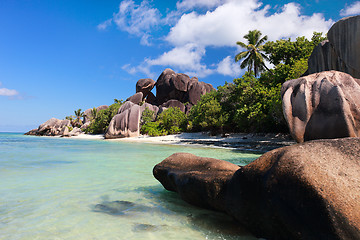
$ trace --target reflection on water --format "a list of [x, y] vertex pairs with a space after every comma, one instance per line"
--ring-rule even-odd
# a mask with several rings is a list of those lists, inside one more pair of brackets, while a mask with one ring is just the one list
[[239, 165], [243, 165], [255, 159], [258, 155], [241, 153], [230, 150], [180, 146], [173, 146], [111, 142], [106, 141], [35, 137], [0, 133], [0, 239], [166, 239], [255, 239], [229, 217], [222, 213], [201, 209], [190, 205], [180, 199], [176, 193], [166, 191], [152, 176], [152, 167], [174, 152], [188, 152], [206, 157], [212, 157], [227, 160]]

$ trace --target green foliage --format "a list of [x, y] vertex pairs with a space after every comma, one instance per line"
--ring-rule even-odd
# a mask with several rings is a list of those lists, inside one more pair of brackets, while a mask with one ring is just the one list
[[144, 111], [142, 113], [140, 121], [140, 126], [141, 126], [150, 122], [153, 122], [155, 120], [156, 116], [155, 117], [155, 112], [146, 107]]
[[314, 32], [311, 40], [306, 39], [304, 36], [296, 38], [296, 41], [291, 41], [290, 38], [286, 40], [282, 39], [274, 42], [273, 41], [265, 43], [263, 47], [264, 52], [269, 55], [269, 59], [272, 64], [277, 65], [281, 63], [288, 65], [294, 65], [295, 61], [302, 59], [308, 59], [310, 56], [315, 46], [319, 44], [319, 43], [327, 38], [323, 37], [321, 33]]
[[223, 111], [220, 102], [220, 96], [219, 92], [215, 91], [210, 91], [212, 92], [206, 94], [202, 96], [199, 102], [191, 108], [189, 115], [189, 130], [196, 131], [210, 131], [214, 133], [218, 132], [222, 132], [223, 127], [225, 122], [227, 118], [227, 114]]
[[247, 50], [241, 52], [235, 56], [235, 63], [242, 59], [244, 59], [240, 65], [241, 69], [247, 68], [249, 72], [253, 70], [256, 76], [267, 68], [265, 65], [264, 60], [265, 58], [267, 61], [267, 56], [263, 52], [263, 45], [267, 40], [267, 36], [261, 37], [262, 33], [258, 30], [253, 30], [248, 32], [244, 37], [247, 40], [248, 44], [238, 41], [236, 44]]
[[234, 79], [233, 83], [226, 84], [222, 87], [219, 87], [218, 91], [221, 96], [221, 100], [222, 109], [228, 116], [225, 124], [227, 129], [244, 132], [249, 131], [254, 131], [256, 132], [261, 131], [265, 132], [280, 131], [283, 127], [283, 121], [281, 108], [280, 89], [280, 85], [273, 87], [268, 87], [258, 81], [258, 79], [254, 77], [253, 73], [246, 72], [242, 78]]
[[187, 116], [180, 109], [176, 107], [174, 108], [170, 107], [158, 115], [155, 122], [150, 121], [153, 116], [150, 115], [152, 111], [148, 111], [142, 115], [142, 121], [144, 121], [144, 125], [142, 125], [140, 132], [143, 134], [147, 134], [151, 136], [158, 136], [171, 134], [175, 134], [186, 130], [187, 124]]
[[77, 127], [81, 127], [82, 123], [83, 125], [81, 118], [82, 116], [83, 118], [84, 114], [81, 109], [76, 110], [74, 111], [76, 118], [73, 122], [72, 120], [72, 126]]
[[72, 126], [67, 126], [67, 127], [70, 133], [73, 129], [73, 127]]
[[96, 111], [95, 107], [92, 111], [93, 117], [91, 121], [91, 123], [88, 128], [84, 129], [86, 133], [96, 134], [100, 134], [105, 132], [108, 127], [110, 122], [112, 119], [117, 113], [119, 109], [122, 104], [120, 103], [115, 103], [111, 105], [110, 104], [109, 108], [100, 110], [101, 111]]

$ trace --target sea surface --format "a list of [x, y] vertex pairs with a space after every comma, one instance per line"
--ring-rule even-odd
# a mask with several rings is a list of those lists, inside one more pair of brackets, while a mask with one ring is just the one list
[[174, 145], [161, 145], [142, 143], [130, 143], [110, 141], [28, 136], [12, 133], [0, 133], [0, 239], [8, 240], [19, 239], [40, 239], [48, 240], [57, 239], [86, 240], [97, 239], [102, 240], [125, 239], [192, 239], [256, 239], [227, 216], [223, 214], [194, 207], [181, 200], [177, 194], [165, 190], [152, 174], [153, 166], [175, 152], [189, 152], [200, 156], [218, 158], [240, 165], [245, 165], [256, 159], [259, 155], [227, 149]]

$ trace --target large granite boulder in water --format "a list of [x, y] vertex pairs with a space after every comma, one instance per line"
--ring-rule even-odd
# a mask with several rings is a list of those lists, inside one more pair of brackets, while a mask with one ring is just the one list
[[211, 209], [222, 210], [224, 211], [225, 203], [224, 187], [239, 167], [239, 166], [225, 161], [209, 158], [199, 157], [189, 153], [175, 153], [156, 165], [153, 170], [154, 177], [161, 182], [165, 189], [177, 192], [181, 198], [189, 203], [197, 206]]
[[129, 101], [126, 101], [120, 108], [117, 115], [115, 115], [111, 121], [107, 130], [106, 129], [105, 138], [108, 139], [116, 138], [131, 137], [135, 137], [140, 135], [140, 123], [142, 112], [147, 108], [153, 112], [154, 110], [155, 116], [160, 109], [156, 106], [146, 103], [140, 106]]
[[235, 165], [218, 160], [197, 157], [189, 154], [174, 154], [154, 167], [154, 175], [163, 185], [168, 190], [178, 192], [181, 198], [194, 205], [224, 211], [236, 219], [256, 236], [269, 239], [360, 239], [360, 138], [345, 138], [341, 139], [318, 140], [281, 148], [266, 153], [252, 163], [240, 168]]
[[360, 239], [360, 138], [347, 138], [346, 139], [324, 140], [313, 141], [274, 150], [266, 153], [258, 159], [237, 171], [229, 183], [227, 191], [227, 211], [256, 235], [268, 239]]
[[283, 84], [281, 92], [283, 103], [283, 112], [291, 133], [296, 141], [300, 142], [317, 139], [324, 139], [346, 137], [356, 137], [360, 136], [360, 80], [352, 78], [349, 74], [335, 71], [327, 71], [288, 81]]
[[306, 74], [310, 74], [330, 70], [335, 70], [348, 73], [356, 78], [360, 78], [360, 47], [359, 49], [360, 41], [360, 16], [349, 17], [344, 18], [335, 23], [328, 32], [327, 35], [328, 40], [324, 41], [316, 47], [308, 61], [308, 70]]
[[46, 136], [57, 136], [65, 134], [67, 134], [69, 130], [68, 127], [72, 126], [71, 125], [70, 120], [62, 120], [54, 118], [51, 118], [44, 123], [39, 126], [38, 129], [34, 129], [25, 134], [27, 135], [31, 135]]

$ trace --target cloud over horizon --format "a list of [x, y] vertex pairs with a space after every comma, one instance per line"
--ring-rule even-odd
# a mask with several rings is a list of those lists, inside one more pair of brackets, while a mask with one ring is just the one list
[[[239, 73], [239, 69], [234, 68], [233, 56], [224, 56], [221, 61], [205, 64], [207, 57], [207, 48], [213, 48], [220, 49], [224, 47], [233, 48], [234, 52], [240, 50], [236, 45], [236, 41], [244, 41], [243, 37], [249, 30], [258, 29], [271, 40], [275, 40], [283, 38], [295, 38], [302, 35], [310, 39], [314, 31], [326, 33], [334, 22], [330, 19], [326, 20], [322, 13], [315, 13], [310, 16], [302, 15], [300, 5], [295, 3], [289, 3], [274, 9], [275, 6], [265, 5], [259, 0], [183, 0], [176, 3], [177, 10], [168, 13], [163, 19], [159, 10], [151, 6], [149, 1], [145, 0], [136, 6], [132, 0], [123, 0], [120, 5], [119, 12], [115, 14], [113, 20], [120, 29], [141, 38], [141, 43], [150, 45], [149, 40], [153, 31], [162, 26], [170, 26], [170, 30], [164, 33], [160, 40], [168, 47], [159, 55], [144, 58], [143, 62], [135, 66], [127, 65], [124, 69], [133, 74], [139, 72], [150, 74], [153, 66], [173, 67], [187, 73], [191, 73], [202, 77], [214, 74], [233, 76]], [[98, 29], [103, 25], [99, 24]]]

